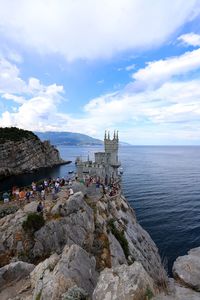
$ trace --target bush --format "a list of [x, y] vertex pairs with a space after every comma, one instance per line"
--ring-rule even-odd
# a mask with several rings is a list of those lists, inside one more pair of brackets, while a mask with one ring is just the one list
[[45, 221], [42, 215], [40, 214], [35, 213], [31, 213], [27, 216], [27, 220], [25, 220], [22, 224], [22, 228], [23, 226], [24, 231], [33, 233], [38, 230], [39, 230], [43, 225], [44, 227]]
[[126, 258], [128, 259], [129, 254], [130, 255], [129, 251], [128, 242], [125, 236], [124, 231], [125, 230], [120, 231], [117, 229], [114, 223], [115, 221], [116, 220], [112, 219], [108, 221], [108, 226], [110, 229], [112, 233], [113, 234], [120, 244], [124, 252]]
[[26, 130], [21, 129], [14, 127], [6, 127], [4, 128], [0, 127], [0, 143], [4, 143], [8, 141], [20, 141], [25, 138], [25, 139], [29, 139], [30, 138], [39, 140], [39, 139], [33, 132]]

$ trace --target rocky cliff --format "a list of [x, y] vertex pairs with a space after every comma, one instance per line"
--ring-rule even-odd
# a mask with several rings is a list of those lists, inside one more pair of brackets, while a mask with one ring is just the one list
[[51, 167], [65, 162], [61, 159], [58, 150], [47, 141], [43, 142], [40, 141], [39, 138], [30, 132], [21, 130], [15, 129], [13, 135], [13, 128], [10, 133], [7, 128], [5, 137], [2, 133], [5, 131], [1, 132], [0, 145], [0, 179], [1, 179], [7, 176], [20, 174], [22, 173], [31, 172], [39, 168], [44, 167]]
[[[56, 202], [46, 200], [45, 211], [45, 224], [39, 229], [29, 232], [22, 225], [30, 213], [36, 211], [37, 202], [29, 203], [23, 208], [0, 219], [0, 261], [1, 265], [0, 274], [0, 299], [24, 299], [57, 300], [61, 299], [72, 300], [83, 299], [106, 300], [145, 300], [165, 290], [168, 280], [160, 259], [157, 248], [147, 232], [138, 224], [133, 210], [121, 194], [114, 197], [103, 196], [98, 190], [87, 188], [79, 183], [73, 183], [73, 189], [76, 193], [68, 198], [65, 186], [59, 194]], [[27, 276], [28, 269], [30, 275]], [[18, 275], [24, 273], [24, 276]], [[17, 262], [20, 263], [18, 268]]]

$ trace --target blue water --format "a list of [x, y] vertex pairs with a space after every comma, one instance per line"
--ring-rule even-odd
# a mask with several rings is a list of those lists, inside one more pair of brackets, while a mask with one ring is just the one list
[[[158, 247], [162, 258], [168, 261], [168, 269], [170, 274], [173, 261], [179, 256], [186, 254], [188, 250], [194, 247], [200, 246], [200, 147], [196, 146], [192, 147], [188, 146], [184, 147], [144, 146], [121, 147], [119, 155], [124, 171], [122, 183], [123, 192], [127, 199], [136, 211], [137, 218], [140, 223], [149, 233]], [[74, 163], [58, 167], [52, 169], [42, 170], [36, 173], [16, 176], [0, 182], [0, 191], [10, 189], [12, 185], [17, 185], [21, 186], [30, 184], [34, 180], [38, 180], [45, 177], [64, 177], [68, 176], [68, 171], [76, 169]], [[92, 158], [95, 151], [99, 151], [101, 147], [79, 147], [59, 146], [60, 153], [63, 158], [74, 161], [79, 154], [86, 159], [88, 155]]]

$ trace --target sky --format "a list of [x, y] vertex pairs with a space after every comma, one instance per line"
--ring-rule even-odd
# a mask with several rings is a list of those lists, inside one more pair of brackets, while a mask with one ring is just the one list
[[71, 0], [0, 0], [0, 127], [13, 126], [34, 131], [69, 131], [87, 134], [93, 137], [103, 139], [105, 130], [119, 130], [120, 140], [136, 145], [200, 145], [200, 0]]

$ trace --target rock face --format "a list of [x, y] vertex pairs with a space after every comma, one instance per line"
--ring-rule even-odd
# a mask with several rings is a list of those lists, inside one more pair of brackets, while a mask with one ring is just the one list
[[34, 289], [33, 294], [33, 299], [36, 299], [38, 295], [41, 295], [41, 299], [45, 299], [54, 300], [61, 299], [62, 295], [70, 288], [77, 286], [84, 290], [86, 295], [91, 295], [96, 285], [98, 275], [95, 269], [95, 259], [90, 257], [87, 252], [77, 245], [73, 245], [71, 246], [66, 246], [63, 250], [62, 255], [59, 256], [54, 254], [48, 259], [38, 265], [31, 274], [31, 284]]
[[188, 253], [188, 255], [182, 256], [177, 258], [173, 266], [173, 274], [176, 279], [181, 283], [187, 287], [189, 287], [199, 292], [200, 292], [200, 247], [192, 249]]
[[94, 220], [93, 212], [92, 210], [83, 199], [83, 194], [79, 192], [73, 195], [75, 196], [69, 198], [62, 206], [62, 212], [61, 210], [62, 217], [59, 219], [49, 221], [48, 223], [35, 233], [35, 244], [33, 250], [33, 257], [42, 257], [47, 255], [56, 251], [60, 253], [65, 245], [77, 244], [84, 248], [85, 247], [91, 247], [93, 242]]
[[175, 280], [171, 280], [169, 285], [168, 294], [161, 294], [152, 299], [157, 300], [174, 300], [172, 299], [179, 300], [200, 300], [200, 246], [189, 251], [188, 254], [177, 258], [173, 266], [173, 273]]
[[131, 266], [123, 265], [116, 267], [112, 269], [106, 269], [102, 271], [98, 281], [97, 285], [93, 294], [93, 300], [123, 300], [121, 299], [128, 300], [140, 300], [145, 299], [148, 294], [152, 295], [155, 293], [154, 288], [154, 284], [152, 279], [147, 273], [139, 262], [134, 262]]
[[33, 136], [32, 138], [24, 138], [19, 141], [8, 141], [4, 143], [0, 143], [0, 179], [4, 178], [4, 177], [12, 175], [16, 175], [22, 173], [30, 172], [42, 167], [52, 167], [52, 166], [65, 163], [65, 161], [61, 159], [58, 150], [47, 141], [43, 142]]
[[35, 266], [32, 264], [27, 263], [20, 261], [16, 261], [18, 262], [11, 263], [1, 268], [0, 269], [0, 290], [2, 289], [13, 281], [17, 281], [25, 277], [30, 274], [31, 270], [32, 272]]
[[116, 196], [118, 197], [113, 197], [107, 201], [103, 200], [97, 202], [97, 206], [98, 210], [97, 212], [96, 223], [100, 223], [104, 226], [114, 235], [118, 242], [118, 247], [111, 236], [109, 237], [110, 245], [110, 250], [112, 253], [112, 261], [115, 265], [117, 257], [118, 262], [124, 263], [124, 256], [119, 253], [121, 253], [120, 248], [122, 248], [123, 252], [126, 257], [126, 262], [130, 264], [135, 261], [139, 261], [142, 265], [148, 274], [151, 276], [158, 286], [163, 284], [166, 280], [166, 275], [165, 271], [162, 266], [160, 257], [158, 253], [158, 249], [147, 232], [138, 224], [133, 210], [122, 195]]
[[33, 270], [35, 266], [21, 261], [17, 261], [19, 262], [11, 263], [1, 268], [0, 269], [0, 299], [2, 300], [6, 300], [10, 299], [14, 300], [17, 296], [18, 297], [17, 299], [24, 300], [33, 299], [28, 297], [29, 294], [31, 297], [31, 292], [30, 290], [31, 286], [29, 276], [30, 272], [33, 271]]
[[[167, 280], [156, 246], [147, 233], [138, 225], [134, 212], [121, 194], [113, 197], [102, 196], [99, 192], [93, 197], [90, 190], [89, 196], [82, 186], [77, 184], [75, 194], [68, 197], [67, 188], [63, 187], [60, 193], [58, 193], [56, 203], [51, 200], [46, 200], [44, 213], [45, 223], [39, 230], [29, 233], [24, 231], [22, 224], [29, 213], [33, 213], [36, 209], [36, 203], [32, 202], [21, 209], [0, 219], [0, 262], [2, 266], [18, 260], [22, 260], [37, 265], [31, 274], [31, 287], [29, 293], [33, 299], [47, 300], [52, 299], [72, 299], [70, 295], [77, 295], [75, 299], [92, 299], [92, 295], [95, 288], [94, 299], [104, 299], [102, 295], [121, 293], [121, 298], [107, 298], [111, 299], [129, 299], [133, 296], [138, 300], [140, 294], [145, 297], [145, 293], [151, 293], [156, 294]], [[106, 294], [102, 291], [104, 283]], [[97, 287], [96, 283], [100, 275]], [[109, 284], [108, 279], [112, 278]]]

